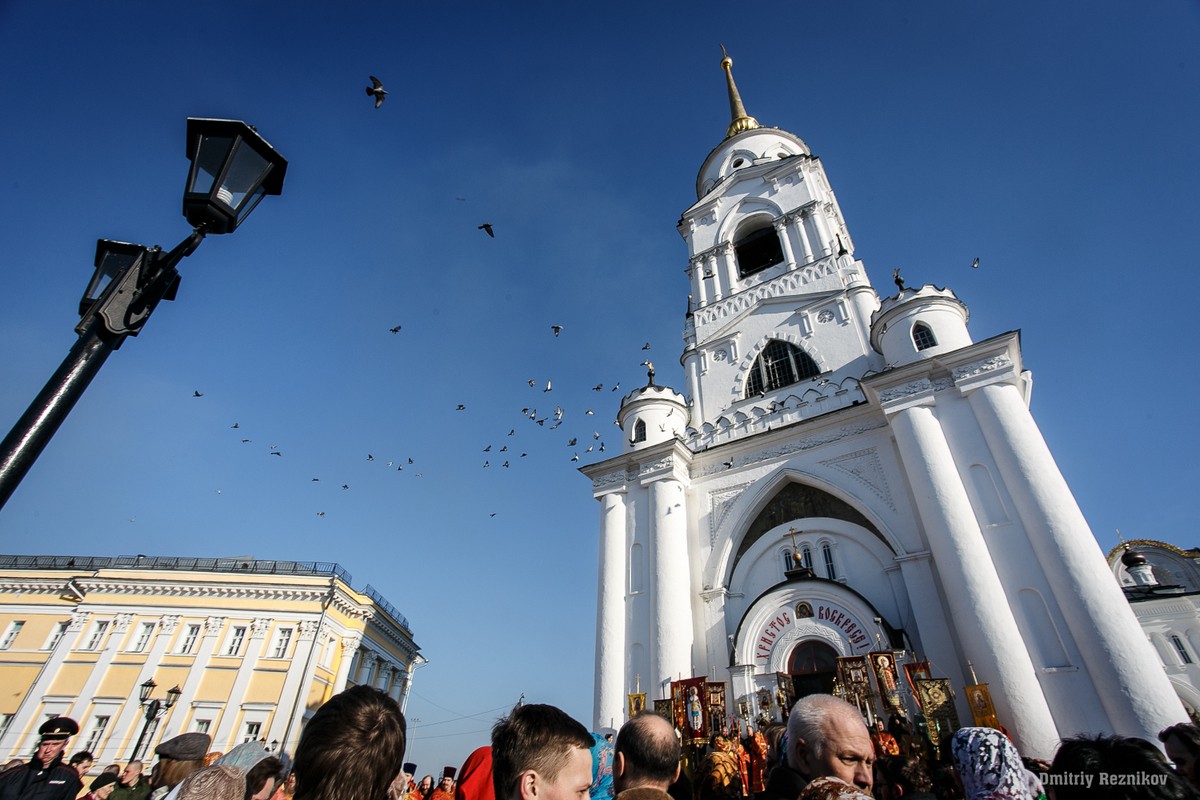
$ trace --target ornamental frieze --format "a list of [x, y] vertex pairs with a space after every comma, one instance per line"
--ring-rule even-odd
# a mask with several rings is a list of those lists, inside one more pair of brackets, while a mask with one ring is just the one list
[[955, 368], [953, 372], [954, 381], [997, 370], [1008, 368], [1013, 363], [1007, 355], [1002, 354]]

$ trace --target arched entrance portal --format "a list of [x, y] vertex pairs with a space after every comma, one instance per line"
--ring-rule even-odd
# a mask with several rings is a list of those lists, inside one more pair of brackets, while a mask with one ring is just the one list
[[791, 676], [796, 698], [816, 693], [831, 694], [834, 686], [838, 654], [829, 644], [815, 639], [810, 639], [797, 644], [790, 654], [788, 662], [788, 672]]

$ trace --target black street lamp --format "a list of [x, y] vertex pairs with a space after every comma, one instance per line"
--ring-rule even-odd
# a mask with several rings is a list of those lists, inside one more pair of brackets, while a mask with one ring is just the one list
[[0, 445], [0, 504], [2, 508], [108, 357], [128, 336], [136, 336], [161, 300], [174, 300], [180, 278], [176, 265], [196, 249], [207, 233], [222, 234], [234, 232], [264, 196], [281, 194], [287, 163], [252, 127], [241, 121], [191, 118], [187, 119], [187, 156], [191, 163], [183, 200], [183, 214], [195, 230], [170, 252], [129, 243], [98, 240], [94, 274], [79, 304], [80, 321], [75, 329], [79, 337], [61, 365]]
[[141, 750], [151, 722], [161, 718], [168, 710], [174, 706], [182, 692], [178, 685], [167, 691], [165, 701], [149, 697], [158, 684], [151, 678], [139, 686], [139, 702], [144, 709], [144, 724], [129, 760], [139, 760], [142, 755]]

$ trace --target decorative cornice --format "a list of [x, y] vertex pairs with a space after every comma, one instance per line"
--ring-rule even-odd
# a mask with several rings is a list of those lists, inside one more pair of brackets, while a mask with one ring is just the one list
[[1011, 359], [1005, 354], [1001, 354], [957, 367], [953, 371], [953, 377], [956, 382], [960, 380], [998, 370], [1006, 369], [1012, 365]]
[[599, 493], [606, 489], [627, 483], [631, 478], [630, 471], [624, 467], [593, 478], [592, 484], [594, 493]]
[[[885, 419], [872, 419], [856, 424], [843, 426], [798, 439], [782, 442], [776, 446], [764, 448], [744, 455], [730, 458], [735, 468], [754, 465], [765, 461], [778, 459], [799, 452], [819, 447], [850, 437], [888, 427]], [[729, 467], [722, 463], [713, 463], [696, 470], [692, 477], [702, 477], [725, 472]]]
[[837, 270], [836, 259], [826, 256], [816, 261], [789, 271], [770, 280], [721, 300], [713, 302], [695, 311], [693, 317], [698, 328], [749, 310], [764, 300], [800, 294], [805, 286], [825, 277], [836, 276]]

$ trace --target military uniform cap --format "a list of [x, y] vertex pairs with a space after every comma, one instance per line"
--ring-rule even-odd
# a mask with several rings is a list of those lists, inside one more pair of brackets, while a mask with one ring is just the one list
[[207, 753], [212, 740], [209, 735], [197, 732], [191, 732], [179, 735], [159, 744], [155, 749], [155, 753], [160, 756], [180, 760], [202, 760]]
[[55, 717], [43, 723], [38, 730], [42, 741], [54, 741], [65, 740], [79, 733], [79, 726], [73, 719], [66, 717]]

